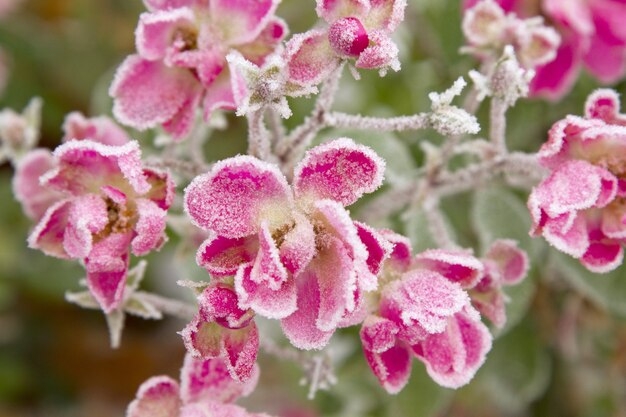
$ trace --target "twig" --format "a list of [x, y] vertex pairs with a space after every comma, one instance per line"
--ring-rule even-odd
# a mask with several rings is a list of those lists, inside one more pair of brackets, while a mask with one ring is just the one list
[[142, 292], [144, 299], [149, 302], [162, 313], [185, 320], [191, 320], [197, 312], [197, 307], [188, 303], [178, 300], [169, 298], [151, 293]]
[[325, 117], [325, 125], [329, 127], [344, 128], [357, 128], [361, 130], [392, 131], [419, 130], [431, 127], [429, 113], [421, 113], [409, 116], [403, 116], [387, 118], [369, 117], [358, 115], [353, 115], [337, 112], [332, 112]]
[[247, 153], [262, 160], [268, 161], [271, 154], [271, 144], [269, 134], [264, 122], [264, 117], [265, 109], [260, 109], [260, 110], [252, 112], [248, 115], [248, 128], [249, 132], [248, 141], [249, 145]]

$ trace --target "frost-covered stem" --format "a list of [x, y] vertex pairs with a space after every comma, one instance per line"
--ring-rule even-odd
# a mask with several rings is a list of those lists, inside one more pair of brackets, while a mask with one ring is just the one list
[[210, 137], [212, 130], [208, 125], [203, 123], [196, 127], [190, 138], [189, 152], [189, 156], [194, 164], [201, 165], [206, 164], [204, 153], [204, 145]]
[[189, 178], [193, 178], [196, 176], [206, 172], [210, 169], [211, 165], [210, 164], [200, 163], [168, 157], [161, 158], [157, 158], [146, 160], [146, 166], [159, 169], [169, 169], [182, 175]]
[[423, 209], [426, 217], [429, 230], [435, 241], [440, 248], [447, 249], [454, 249], [459, 247], [454, 241], [450, 235], [445, 221], [443, 212], [440, 208], [438, 199], [430, 198], [423, 203]]
[[286, 172], [290, 172], [295, 163], [314, 138], [316, 134], [326, 126], [325, 121], [326, 116], [334, 102], [343, 70], [344, 66], [340, 65], [329, 77], [324, 83], [322, 87], [312, 112], [304, 121], [301, 125], [295, 128], [277, 147], [277, 154], [283, 163]]
[[506, 118], [507, 104], [502, 100], [494, 96], [491, 101], [490, 114], [490, 140], [494, 145], [497, 153], [502, 154], [507, 153], [506, 138]]
[[248, 115], [248, 141], [249, 145], [248, 150], [248, 154], [256, 157], [267, 162], [269, 160], [271, 153], [271, 144], [268, 130], [265, 125], [264, 118], [265, 109], [260, 109], [260, 110], [252, 112]]
[[185, 320], [191, 320], [197, 312], [197, 307], [191, 304], [178, 300], [151, 293], [142, 293], [144, 299], [153, 305], [158, 310], [162, 313]]
[[409, 116], [403, 116], [387, 118], [369, 117], [358, 115], [353, 115], [337, 112], [332, 112], [327, 115], [325, 121], [326, 126], [340, 128], [352, 128], [362, 130], [391, 131], [417, 130], [431, 127], [429, 113], [421, 113]]
[[320, 354], [316, 354], [312, 355], [309, 353], [295, 349], [292, 347], [284, 347], [278, 346], [271, 338], [260, 338], [260, 347], [263, 352], [276, 358], [282, 361], [287, 360], [298, 364], [303, 370], [305, 374], [301, 382], [302, 385], [309, 383], [308, 399], [312, 400], [318, 390], [324, 390], [328, 389], [337, 382], [332, 363], [328, 355]]
[[272, 142], [275, 144], [279, 143], [284, 140], [286, 134], [286, 130], [281, 117], [279, 113], [275, 109], [270, 107], [267, 112], [268, 121], [268, 125], [272, 138]]

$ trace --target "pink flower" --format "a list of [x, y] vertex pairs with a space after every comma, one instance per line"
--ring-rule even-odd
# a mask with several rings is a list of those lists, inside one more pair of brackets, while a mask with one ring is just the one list
[[[622, 78], [626, 69], [626, 34], [623, 28], [623, 23], [626, 18], [626, 4], [619, 0], [541, 0], [541, 11], [555, 26], [561, 34], [562, 42], [553, 61], [539, 67], [531, 85], [531, 93], [553, 99], [558, 99], [570, 90], [576, 79], [582, 65], [602, 83], [611, 84]], [[496, 0], [507, 11], [515, 11], [526, 16], [533, 8], [530, 1], [522, 0]], [[468, 7], [476, 3], [476, 0], [466, 0], [464, 6]]]
[[159, 376], [150, 378], [140, 386], [136, 398], [129, 406], [126, 413], [127, 417], [216, 417], [270, 417], [265, 414], [250, 413], [232, 403], [240, 397], [249, 395], [254, 389], [258, 381], [259, 372], [258, 367], [254, 368], [253, 376], [244, 384], [231, 379], [225, 362], [221, 359], [198, 360], [187, 354], [181, 373], [180, 383], [167, 376]]
[[279, 0], [196, 0], [162, 1], [145, 1], [149, 11], [141, 15], [136, 32], [137, 54], [129, 56], [119, 68], [110, 89], [110, 94], [114, 99], [114, 115], [120, 122], [141, 130], [161, 125], [176, 139], [181, 139], [188, 133], [193, 125], [196, 107], [203, 106], [205, 120], [218, 108], [232, 109], [236, 107], [234, 102], [230, 75], [225, 58], [229, 51], [237, 50], [253, 63], [262, 63], [265, 56], [272, 52], [287, 33], [286, 23], [273, 16]]
[[474, 286], [483, 276], [483, 264], [477, 259], [463, 251], [430, 250], [411, 258], [411, 248], [407, 239], [391, 232], [384, 232], [384, 236], [394, 245], [390, 258], [385, 262], [380, 280], [384, 283], [380, 290], [380, 299], [375, 308], [365, 320], [361, 329], [361, 338], [366, 359], [370, 367], [388, 393], [397, 393], [407, 384], [411, 370], [411, 358], [415, 357], [424, 363], [428, 374], [439, 384], [446, 387], [457, 388], [469, 382], [484, 360], [491, 346], [491, 336], [485, 325], [481, 322], [479, 313], [471, 306], [469, 295], [461, 288]]
[[620, 114], [618, 96], [613, 90], [598, 90], [589, 96], [585, 108], [585, 118], [568, 116], [554, 124], [549, 133], [549, 137], [538, 153], [539, 162], [551, 171], [550, 175], [533, 190], [527, 203], [533, 220], [532, 235], [542, 235], [556, 248], [580, 260], [583, 265], [593, 272], [607, 272], [614, 269], [622, 263], [623, 255], [622, 245], [626, 238], [626, 123], [626, 117]]
[[249, 308], [258, 314], [273, 319], [280, 319], [285, 333], [294, 346], [305, 349], [320, 349], [326, 344], [337, 327], [349, 325], [362, 319], [362, 293], [376, 288], [376, 275], [385, 256], [384, 242], [375, 231], [352, 220], [344, 207], [353, 203], [365, 193], [372, 192], [382, 184], [384, 161], [370, 149], [344, 138], [317, 147], [309, 151], [296, 168], [291, 188], [277, 167], [248, 156], [239, 156], [217, 163], [209, 173], [196, 178], [185, 190], [185, 209], [195, 224], [214, 233], [198, 250], [197, 263], [209, 271], [214, 279], [233, 275], [240, 308], [244, 310]]
[[510, 240], [497, 240], [490, 247], [482, 260], [485, 270], [483, 277], [469, 292], [473, 305], [480, 313], [491, 321], [498, 328], [503, 327], [506, 322], [506, 314], [505, 305], [507, 298], [501, 287], [515, 285], [524, 279], [528, 271], [528, 257], [525, 252], [517, 247], [517, 242]]
[[66, 117], [63, 126], [63, 130], [64, 134], [62, 139], [63, 143], [72, 140], [83, 140], [88, 139], [106, 145], [118, 146], [126, 144], [130, 139], [126, 132], [113, 121], [109, 117], [103, 116], [87, 118], [79, 112], [71, 112]]
[[251, 310], [243, 310], [238, 307], [238, 298], [232, 287], [222, 284], [218, 284], [207, 287], [198, 298], [199, 314], [187, 325], [182, 334], [186, 347], [193, 357], [207, 359], [222, 358], [232, 378], [239, 381], [245, 381], [252, 377], [259, 345], [259, 337], [257, 327], [253, 320], [254, 314]]
[[104, 311], [108, 313], [118, 307], [123, 298], [130, 253], [140, 256], [160, 247], [166, 238], [164, 234], [166, 211], [172, 203], [174, 192], [174, 185], [168, 174], [142, 168], [140, 150], [137, 142], [129, 142], [121, 146], [108, 146], [90, 140], [68, 141], [60, 146], [50, 155], [47, 151], [37, 150], [30, 154], [17, 169], [14, 185], [15, 193], [29, 215], [38, 221], [28, 240], [31, 248], [42, 250], [45, 254], [61, 258], [81, 260], [86, 266], [88, 287]]
[[406, 7], [406, 0], [317, 0], [316, 13], [330, 26], [322, 29], [314, 29], [292, 37], [286, 47], [289, 81], [302, 86], [312, 86], [320, 83], [339, 65], [342, 59], [355, 59], [356, 68], [379, 69], [384, 73], [389, 67], [398, 72], [400, 65], [397, 57], [398, 49], [390, 37], [404, 17], [404, 11]]

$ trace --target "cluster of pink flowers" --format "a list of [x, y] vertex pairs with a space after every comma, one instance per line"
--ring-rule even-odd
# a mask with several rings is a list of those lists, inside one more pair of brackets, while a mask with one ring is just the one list
[[619, 113], [620, 108], [618, 95], [612, 90], [603, 89], [596, 91], [588, 97], [585, 107], [585, 117], [569, 116], [555, 123], [549, 133], [549, 137], [538, 153], [539, 162], [551, 171], [549, 176], [532, 191], [528, 203], [533, 221], [532, 235], [544, 235], [545, 239], [558, 249], [578, 259], [585, 267], [594, 272], [608, 272], [621, 264], [623, 259], [623, 245], [626, 239], [626, 116]]
[[87, 285], [102, 308], [107, 313], [117, 308], [123, 299], [130, 254], [140, 256], [160, 247], [165, 241], [165, 216], [174, 196], [174, 185], [169, 174], [152, 169], [142, 168], [141, 153], [137, 142], [129, 141], [126, 133], [107, 118], [86, 119], [78, 113], [69, 114], [64, 125], [64, 143], [53, 152], [43, 149], [32, 150], [17, 165], [13, 184], [16, 197], [21, 203], [26, 214], [37, 223], [28, 240], [30, 247], [57, 258], [82, 260], [87, 271]]
[[[623, 76], [626, 70], [626, 34], [623, 28], [623, 23], [626, 19], [626, 4], [619, 0], [543, 0], [539, 2], [524, 0], [495, 0], [506, 12], [513, 12], [524, 17], [543, 15], [551, 22], [560, 33], [561, 43], [553, 60], [538, 67], [531, 85], [531, 93], [553, 99], [559, 98], [569, 91], [575, 81], [582, 66], [603, 83], [613, 83]], [[465, 0], [465, 7], [475, 6], [478, 0]]]
[[258, 381], [259, 369], [255, 366], [253, 377], [244, 383], [239, 383], [231, 378], [223, 361], [219, 359], [199, 360], [187, 355], [181, 370], [180, 383], [168, 376], [158, 376], [150, 378], [141, 385], [138, 391], [136, 399], [130, 404], [127, 410], [127, 417], [228, 417], [270, 417], [265, 414], [251, 413], [232, 403], [239, 398], [249, 395], [254, 389]]

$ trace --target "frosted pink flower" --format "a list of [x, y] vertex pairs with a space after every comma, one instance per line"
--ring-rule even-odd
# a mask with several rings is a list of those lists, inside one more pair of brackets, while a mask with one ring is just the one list
[[370, 149], [343, 137], [310, 150], [296, 168], [291, 188], [277, 167], [248, 156], [239, 156], [217, 163], [209, 173], [196, 178], [185, 191], [185, 209], [195, 224], [215, 234], [198, 249], [197, 262], [217, 279], [235, 274], [235, 287], [239, 300], [239, 307], [272, 319], [280, 319], [285, 333], [294, 346], [305, 349], [317, 349], [324, 346], [338, 326], [349, 325], [362, 319], [362, 293], [376, 288], [376, 274], [385, 255], [384, 242], [368, 227], [352, 221], [344, 206], [352, 204], [365, 193], [372, 192], [382, 184], [384, 161]]
[[230, 376], [225, 362], [221, 359], [198, 360], [188, 354], [185, 359], [180, 378], [180, 384], [175, 380], [167, 376], [158, 376], [150, 378], [140, 386], [136, 398], [129, 406], [126, 413], [127, 417], [260, 417], [270, 417], [265, 414], [250, 413], [232, 403], [240, 397], [249, 395], [254, 389], [258, 381], [259, 369], [255, 366], [252, 378], [244, 383], [234, 381]]
[[626, 238], [626, 159], [626, 116], [619, 114], [619, 102], [617, 94], [611, 90], [598, 90], [589, 96], [585, 108], [585, 118], [568, 116], [554, 124], [549, 133], [548, 140], [538, 152], [539, 163], [551, 170], [550, 175], [537, 186], [530, 195], [528, 205], [533, 220], [532, 235], [542, 235], [556, 248], [580, 260], [583, 265], [593, 272], [607, 272], [621, 265], [623, 257], [623, 244]]
[[[626, 69], [626, 34], [623, 28], [623, 23], [626, 19], [626, 4], [620, 0], [541, 0], [541, 11], [533, 7], [533, 2], [526, 0], [496, 0], [507, 11], [515, 11], [523, 16], [531, 16], [540, 12], [550, 19], [561, 34], [562, 42], [553, 61], [539, 67], [531, 85], [531, 92], [536, 95], [541, 95], [551, 99], [558, 99], [571, 89], [582, 66], [603, 83], [613, 83], [623, 77]], [[466, 7], [474, 4], [477, 0], [466, 0]]]
[[485, 325], [481, 322], [479, 313], [471, 306], [469, 296], [461, 287], [475, 285], [483, 275], [483, 266], [479, 260], [463, 251], [430, 250], [411, 258], [411, 247], [407, 239], [391, 232], [384, 232], [384, 236], [394, 245], [390, 258], [385, 262], [380, 280], [384, 283], [380, 291], [380, 299], [375, 308], [366, 319], [361, 329], [361, 338], [366, 359], [370, 367], [388, 393], [397, 393], [407, 384], [411, 370], [411, 358], [416, 357], [425, 364], [428, 374], [439, 384], [446, 387], [456, 388], [468, 383], [484, 361], [486, 354], [490, 349], [492, 338]]
[[[140, 256], [160, 247], [165, 240], [164, 230], [166, 212], [173, 200], [174, 186], [168, 174], [142, 168], [140, 150], [137, 142], [129, 142], [121, 146], [108, 146], [89, 140], [68, 142], [58, 147], [52, 155], [40, 150], [33, 152], [18, 168], [14, 182], [15, 192], [28, 214], [38, 221], [28, 240], [31, 248], [42, 250], [45, 254], [61, 258], [82, 260], [87, 270], [87, 285], [102, 308], [107, 313], [115, 309], [122, 301], [130, 253]], [[37, 191], [42, 189], [47, 190], [42, 195]], [[50, 169], [42, 175], [43, 168]]]
[[262, 63], [265, 56], [272, 52], [287, 33], [286, 23], [273, 16], [279, 0], [181, 0], [177, 1], [145, 1], [149, 11], [141, 15], [136, 32], [137, 54], [129, 56], [119, 68], [110, 89], [110, 94], [114, 99], [114, 115], [120, 122], [141, 130], [160, 125], [176, 139], [181, 139], [189, 132], [193, 124], [196, 108], [202, 106], [206, 121], [214, 110], [220, 108], [235, 109], [230, 76], [225, 57], [231, 50], [237, 50], [247, 59], [255, 63]]
[[106, 145], [111, 145], [116, 146], [126, 144], [130, 139], [126, 132], [112, 120], [105, 116], [87, 118], [79, 112], [71, 112], [66, 117], [63, 126], [63, 130], [64, 134], [62, 139], [63, 143], [72, 140], [83, 140], [88, 139]]
[[254, 314], [251, 310], [243, 310], [238, 307], [238, 298], [232, 287], [222, 284], [216, 284], [205, 289], [198, 298], [199, 310], [198, 315], [187, 325], [182, 334], [187, 349], [194, 357], [203, 359], [222, 358], [232, 378], [239, 381], [246, 381], [252, 376], [259, 345], [259, 337], [257, 327], [253, 320]]
[[384, 73], [389, 67], [398, 72], [400, 67], [397, 47], [390, 37], [404, 17], [404, 11], [406, 7], [406, 0], [317, 0], [316, 14], [330, 25], [322, 29], [315, 29], [293, 36], [287, 44], [285, 53], [288, 66], [289, 81], [299, 85], [308, 86], [319, 84], [338, 66], [343, 59], [354, 59], [356, 68], [379, 69]]
[[528, 258], [525, 252], [517, 247], [517, 242], [510, 240], [497, 240], [491, 246], [482, 260], [485, 270], [483, 277], [469, 292], [474, 307], [478, 309], [480, 313], [491, 321], [497, 327], [502, 328], [506, 322], [506, 314], [505, 305], [507, 298], [501, 287], [515, 285], [524, 279], [528, 271]]

